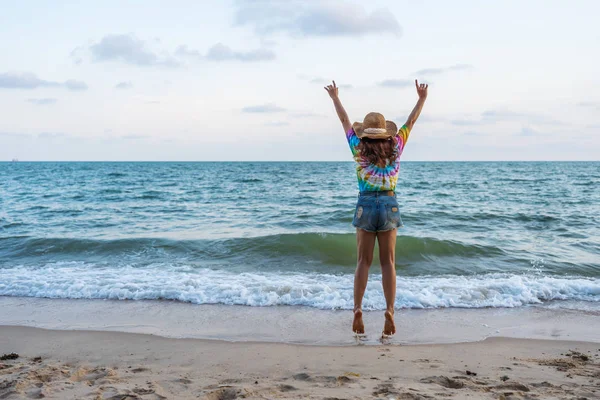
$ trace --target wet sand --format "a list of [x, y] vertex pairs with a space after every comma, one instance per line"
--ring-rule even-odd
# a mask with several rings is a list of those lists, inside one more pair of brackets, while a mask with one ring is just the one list
[[7, 355], [0, 363], [0, 399], [38, 398], [59, 399], [199, 399], [214, 400], [237, 399], [351, 399], [379, 398], [384, 399], [589, 399], [600, 398], [600, 343], [551, 340], [490, 338], [480, 342], [402, 346], [396, 345], [311, 346], [279, 343], [235, 342], [167, 338], [151, 335], [115, 332], [48, 330], [28, 327], [0, 326], [0, 353]]
[[[351, 345], [355, 343], [351, 333], [352, 312], [347, 310], [318, 310], [313, 308], [285, 306], [277, 307], [257, 307], [218, 305], [200, 305], [169, 301], [140, 301], [88, 300], [0, 297], [0, 325], [30, 326], [49, 329], [113, 331], [151, 334], [174, 338], [193, 338], [238, 341], [276, 342], [321, 345]], [[390, 343], [404, 344], [452, 343], [478, 341], [491, 337], [506, 337], [600, 342], [600, 304], [592, 303], [585, 304], [571, 303], [574, 309], [568, 309], [570, 302], [555, 303], [560, 309], [551, 305], [534, 307], [470, 309], [396, 310], [397, 333]], [[365, 344], [377, 345], [383, 328], [383, 311], [364, 311], [367, 337]]]

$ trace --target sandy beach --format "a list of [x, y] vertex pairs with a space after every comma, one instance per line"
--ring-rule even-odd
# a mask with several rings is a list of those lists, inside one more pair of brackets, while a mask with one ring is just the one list
[[331, 0], [131, 1], [1, 1], [0, 126], [0, 400], [235, 400], [239, 399], [346, 400], [600, 400], [600, 23], [600, 1], [457, 1]]
[[400, 346], [395, 345], [361, 346], [311, 346], [288, 344], [214, 341], [195, 339], [176, 339], [132, 333], [85, 331], [58, 331], [27, 327], [1, 326], [0, 331], [0, 350], [4, 355], [0, 365], [0, 399], [38, 398], [59, 399], [280, 399], [361, 399], [370, 398], [393, 399], [589, 399], [600, 398], [600, 343], [525, 339], [493, 338], [471, 343]]

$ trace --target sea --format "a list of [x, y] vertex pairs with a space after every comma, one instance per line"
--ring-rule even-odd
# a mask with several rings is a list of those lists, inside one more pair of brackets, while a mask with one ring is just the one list
[[[348, 162], [0, 162], [0, 296], [21, 298], [98, 299], [121, 301], [167, 300], [198, 305], [246, 306], [263, 308], [292, 306], [316, 310], [350, 310], [353, 306], [353, 276], [356, 260], [356, 237], [351, 223], [358, 195], [354, 163]], [[402, 162], [397, 192], [404, 227], [399, 229], [396, 249], [397, 309], [515, 308], [546, 304], [584, 310], [600, 310], [600, 162]], [[381, 289], [381, 274], [376, 256], [364, 300], [365, 310], [384, 310], [385, 304]]]

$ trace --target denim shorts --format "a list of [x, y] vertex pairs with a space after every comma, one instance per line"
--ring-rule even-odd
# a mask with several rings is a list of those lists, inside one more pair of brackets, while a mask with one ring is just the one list
[[400, 215], [398, 202], [395, 195], [391, 196], [382, 194], [381, 192], [374, 191], [372, 192], [361, 192], [357, 204], [352, 224], [353, 226], [370, 232], [389, 231], [403, 226]]

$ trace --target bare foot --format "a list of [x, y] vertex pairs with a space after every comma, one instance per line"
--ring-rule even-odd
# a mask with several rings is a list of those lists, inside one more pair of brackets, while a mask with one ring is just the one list
[[364, 325], [362, 317], [362, 311], [361, 309], [358, 309], [354, 310], [354, 318], [353, 322], [352, 327], [353, 332], [357, 334], [364, 334]]
[[385, 321], [383, 333], [384, 336], [390, 336], [395, 334], [396, 332], [396, 327], [395, 327], [393, 311], [386, 311], [384, 315], [385, 315]]

